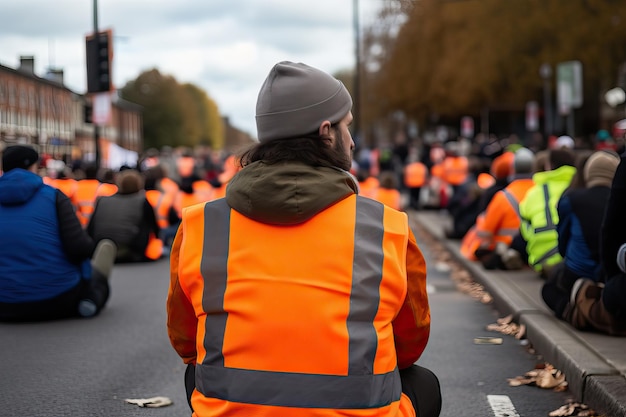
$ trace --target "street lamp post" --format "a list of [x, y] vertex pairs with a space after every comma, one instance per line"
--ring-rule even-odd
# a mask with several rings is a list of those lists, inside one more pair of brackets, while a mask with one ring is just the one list
[[[353, 130], [355, 139], [360, 142], [360, 100], [360, 89], [361, 67], [360, 40], [359, 8], [359, 0], [353, 0], [353, 16], [355, 51], [355, 69], [353, 85], [353, 94], [354, 98], [353, 109]], [[360, 146], [359, 142], [356, 146]]]
[[552, 113], [551, 88], [551, 84], [552, 68], [550, 64], [546, 63], [541, 65], [539, 72], [543, 82], [544, 104], [544, 128], [545, 140], [547, 141], [549, 137], [553, 132], [553, 118]]
[[[94, 122], [93, 124], [94, 132], [95, 159], [96, 170], [100, 168], [101, 156], [101, 152], [99, 142], [100, 135], [100, 131], [99, 124]], [[97, 0], [93, 0], [93, 14], [94, 36], [97, 40], [100, 35], [98, 27], [98, 4]], [[92, 94], [92, 107], [93, 105], [93, 96]]]

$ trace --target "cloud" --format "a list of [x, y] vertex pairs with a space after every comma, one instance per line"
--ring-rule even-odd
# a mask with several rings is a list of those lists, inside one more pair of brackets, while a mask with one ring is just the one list
[[[190, 82], [204, 89], [216, 102], [222, 114], [229, 117], [234, 125], [255, 135], [254, 111], [258, 89], [272, 66], [280, 60], [300, 61], [330, 72], [351, 68], [354, 64], [352, 1], [318, 0], [311, 2], [288, 0], [112, 0], [100, 0], [98, 7], [98, 29], [112, 28], [114, 35], [113, 77], [116, 86], [121, 87], [144, 71], [155, 68], [165, 74], [172, 75], [180, 82]], [[85, 0], [21, 0], [4, 2], [0, 7], [0, 64], [15, 68], [19, 65], [19, 55], [35, 55], [37, 73], [42, 75], [49, 66], [63, 68], [67, 86], [79, 93], [86, 91], [85, 58], [85, 36], [93, 31], [93, 3]], [[371, 10], [375, 0], [361, 0]]]

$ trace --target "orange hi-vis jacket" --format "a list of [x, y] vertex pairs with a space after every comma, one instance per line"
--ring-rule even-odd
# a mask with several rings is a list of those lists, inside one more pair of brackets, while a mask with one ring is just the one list
[[72, 178], [64, 178], [60, 179], [54, 179], [50, 185], [58, 189], [66, 195], [71, 200], [73, 199], [78, 189], [78, 181]]
[[169, 209], [173, 206], [174, 200], [174, 196], [159, 190], [147, 190], [145, 193], [146, 198], [150, 204], [153, 208], [155, 212], [156, 219], [160, 229], [163, 229], [169, 226]]
[[401, 193], [396, 189], [390, 189], [381, 187], [376, 190], [373, 196], [374, 199], [396, 210], [402, 210]]
[[96, 179], [83, 179], [78, 181], [78, 187], [72, 201], [76, 209], [76, 213], [83, 227], [86, 227], [93, 212], [95, 207], [96, 198], [103, 196], [109, 196], [115, 194], [117, 191], [117, 186], [110, 184], [105, 184]]
[[374, 176], [369, 176], [363, 181], [359, 183], [359, 194], [366, 197], [373, 198], [377, 189], [379, 188], [380, 184], [379, 179]]
[[[416, 416], [410, 400], [402, 393], [398, 370], [411, 366], [423, 352], [428, 339], [430, 316], [425, 287], [425, 263], [409, 227], [407, 216], [373, 200], [352, 194], [302, 223], [278, 226], [255, 221], [230, 208], [225, 198], [186, 209], [172, 248], [170, 285], [167, 302], [169, 339], [186, 364], [195, 364], [196, 387], [191, 399], [195, 417], [216, 416], [331, 417]], [[318, 251], [333, 255], [319, 262]]]
[[173, 204], [179, 218], [182, 218], [183, 211], [184, 209], [193, 205], [207, 201], [204, 195], [197, 192], [191, 193], [193, 194], [186, 193], [181, 190], [177, 194], [174, 200]]
[[527, 191], [535, 184], [531, 178], [514, 180], [504, 189], [497, 192], [492, 199], [479, 222], [476, 223], [477, 248], [484, 249], [494, 250], [497, 244], [501, 242], [508, 246], [510, 245], [515, 235], [519, 233], [520, 221], [519, 208], [519, 204], [523, 199]]
[[514, 236], [518, 234], [521, 221], [519, 213], [519, 205], [526, 193], [534, 184], [533, 180], [529, 178], [521, 178], [513, 181], [504, 189], [497, 192], [492, 199], [484, 212], [480, 213], [475, 223], [465, 235], [460, 243], [460, 253], [469, 260], [477, 260], [475, 253], [479, 249], [487, 249], [491, 251], [495, 250], [497, 244], [501, 242], [510, 246]]
[[447, 156], [442, 163], [444, 179], [448, 184], [456, 186], [464, 183], [467, 177], [468, 173], [468, 159], [463, 156]]
[[421, 187], [425, 184], [428, 177], [428, 169], [424, 163], [418, 162], [413, 162], [406, 165], [404, 169], [404, 182], [406, 187], [411, 188], [417, 188]]

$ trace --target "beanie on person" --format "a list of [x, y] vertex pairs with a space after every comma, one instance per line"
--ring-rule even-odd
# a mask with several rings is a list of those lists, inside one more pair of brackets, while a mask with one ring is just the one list
[[555, 143], [554, 148], [555, 149], [560, 149], [565, 148], [570, 149], [574, 149], [575, 145], [575, 143], [573, 139], [569, 136], [565, 135], [558, 137]]
[[528, 174], [533, 173], [536, 159], [534, 153], [530, 149], [526, 148], [520, 148], [515, 152], [514, 159], [514, 170], [516, 174]]
[[604, 151], [597, 151], [590, 156], [584, 166], [583, 172], [583, 176], [587, 188], [598, 186], [602, 186], [611, 187], [612, 182], [615, 172], [620, 161], [620, 157], [615, 153]]
[[341, 82], [325, 72], [302, 63], [284, 61], [276, 64], [272, 69], [261, 87], [256, 104], [256, 121], [258, 138], [260, 142], [266, 142], [270, 140], [299, 137], [317, 132], [321, 123], [327, 120], [333, 124], [338, 122], [346, 116], [352, 107], [352, 100], [350, 94]]
[[504, 179], [511, 175], [513, 167], [514, 154], [511, 152], [506, 152], [501, 155], [495, 158], [492, 163], [490, 169], [491, 174], [497, 179]]
[[32, 165], [39, 161], [39, 153], [33, 147], [22, 145], [14, 145], [8, 147], [3, 151], [2, 160], [2, 171], [7, 172], [16, 168], [28, 169]]

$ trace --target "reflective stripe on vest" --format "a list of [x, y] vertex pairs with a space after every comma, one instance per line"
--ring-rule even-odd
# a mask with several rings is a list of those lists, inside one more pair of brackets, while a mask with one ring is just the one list
[[383, 205], [367, 198], [356, 197], [356, 218], [349, 311], [346, 319], [348, 339], [347, 375], [337, 375], [255, 370], [226, 367], [222, 350], [224, 345], [228, 314], [225, 310], [225, 294], [227, 289], [230, 236], [231, 210], [224, 198], [204, 205], [204, 242], [200, 266], [204, 283], [202, 307], [207, 314], [203, 344], [206, 354], [202, 362], [196, 365], [196, 389], [205, 396], [239, 403], [306, 408], [354, 409], [383, 407], [399, 400], [401, 396], [401, 385], [397, 368], [390, 372], [374, 374], [374, 364], [378, 347], [378, 335], [373, 323], [379, 308], [379, 303], [371, 303], [372, 298], [380, 300], [380, 286], [383, 279], [383, 266], [384, 256], [382, 249], [384, 235], [383, 216], [385, 209]]
[[553, 219], [550, 207], [550, 198], [548, 185], [544, 184], [542, 188], [544, 196], [545, 204], [544, 203], [546, 222], [546, 226], [537, 228], [534, 231], [534, 233], [539, 233], [543, 232], [556, 230], [556, 225]]

